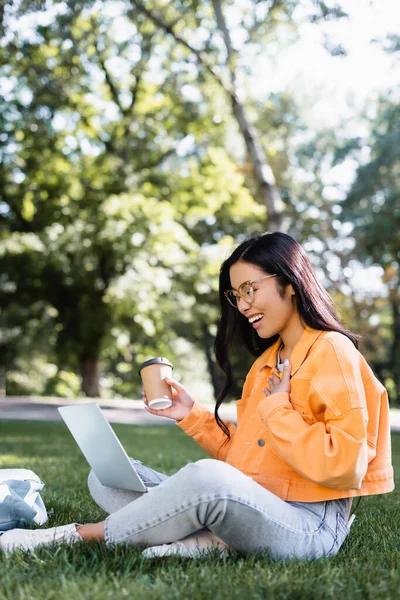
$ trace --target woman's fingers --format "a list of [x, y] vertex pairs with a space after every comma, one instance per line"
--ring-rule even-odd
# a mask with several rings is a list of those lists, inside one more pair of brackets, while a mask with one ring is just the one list
[[279, 377], [275, 374], [273, 374], [273, 378], [272, 381], [273, 385], [279, 385], [280, 381], [281, 381]]
[[291, 365], [289, 359], [285, 359], [284, 366], [281, 379], [274, 373], [271, 378], [267, 378], [269, 389], [263, 387], [263, 390], [267, 397], [275, 393], [280, 392], [286, 392], [290, 393], [290, 385], [291, 369]]
[[152, 407], [148, 407], [146, 404], [145, 408], [148, 412], [157, 416], [163, 413], [162, 412], [162, 411], [155, 409], [150, 408]]
[[284, 383], [288, 386], [290, 386], [291, 369], [291, 365], [289, 359], [285, 359], [284, 364], [282, 380], [282, 383]]
[[271, 378], [267, 378], [267, 380], [269, 388], [263, 388], [263, 390], [267, 397], [271, 395], [272, 385], [272, 380]]
[[165, 382], [170, 386], [172, 391], [173, 399], [178, 401], [186, 405], [191, 402], [193, 403], [193, 400], [187, 389], [180, 383], [176, 380], [171, 378], [164, 378]]
[[186, 389], [184, 386], [174, 379], [165, 377], [164, 379], [166, 383], [170, 386], [174, 388], [179, 392], [180, 391], [186, 391]]
[[274, 374], [273, 373], [272, 378], [267, 378], [269, 389], [270, 392], [272, 393], [276, 387], [280, 384], [280, 379]]

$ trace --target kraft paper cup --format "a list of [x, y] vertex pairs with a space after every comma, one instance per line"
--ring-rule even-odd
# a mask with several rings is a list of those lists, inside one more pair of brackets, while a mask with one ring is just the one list
[[169, 408], [172, 404], [172, 394], [171, 387], [165, 382], [164, 377], [171, 378], [173, 366], [169, 360], [163, 357], [149, 359], [142, 364], [139, 370], [139, 375], [141, 376], [144, 390], [147, 398], [149, 407], [158, 410]]

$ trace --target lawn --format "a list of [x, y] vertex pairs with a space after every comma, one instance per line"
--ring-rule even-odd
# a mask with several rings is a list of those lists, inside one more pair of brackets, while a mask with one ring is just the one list
[[[388, 495], [363, 499], [351, 532], [338, 556], [309, 563], [301, 561], [284, 564], [271, 562], [268, 558], [232, 556], [218, 561], [215, 556], [205, 559], [164, 558], [149, 561], [142, 558], [139, 550], [132, 547], [106, 548], [104, 544], [78, 545], [74, 547], [44, 548], [33, 555], [19, 553], [10, 557], [0, 555], [0, 599], [24, 600], [129, 598], [158, 600], [175, 599], [267, 599], [360, 598], [387, 599], [400, 598], [400, 515], [397, 491]], [[71, 522], [92, 522], [104, 518], [104, 514], [92, 501], [85, 485], [89, 467], [63, 424], [16, 421], [0, 421], [0, 468], [22, 467], [33, 469], [47, 483], [42, 495], [51, 514], [49, 526]], [[189, 461], [195, 461], [207, 455], [177, 428], [164, 426], [146, 427], [119, 425], [114, 428], [128, 453], [156, 469], [171, 474]], [[393, 435], [393, 453], [396, 472], [400, 474], [400, 435]]]

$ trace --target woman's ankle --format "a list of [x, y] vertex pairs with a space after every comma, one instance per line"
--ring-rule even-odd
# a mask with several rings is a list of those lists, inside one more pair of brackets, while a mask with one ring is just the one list
[[103, 522], [80, 525], [76, 525], [76, 530], [81, 537], [85, 541], [104, 541], [104, 520]]

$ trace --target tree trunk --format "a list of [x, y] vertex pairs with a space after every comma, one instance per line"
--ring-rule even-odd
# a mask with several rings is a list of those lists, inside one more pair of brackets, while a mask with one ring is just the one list
[[6, 395], [6, 367], [0, 364], [0, 398], [5, 397]]
[[236, 52], [233, 47], [230, 34], [223, 13], [221, 0], [213, 0], [213, 6], [218, 28], [222, 34], [228, 56], [229, 75], [231, 80], [230, 84], [224, 82], [215, 66], [210, 63], [209, 56], [205, 52], [198, 50], [184, 39], [175, 30], [174, 24], [168, 22], [162, 17], [147, 7], [139, 0], [131, 0], [132, 5], [140, 12], [148, 17], [155, 25], [174, 37], [177, 43], [183, 46], [195, 55], [200, 63], [214, 78], [228, 96], [231, 103], [233, 113], [241, 133], [251, 162], [253, 166], [254, 176], [258, 187], [260, 200], [266, 206], [268, 226], [270, 230], [281, 231], [283, 227], [283, 205], [272, 170], [268, 162], [257, 130], [249, 121], [244, 105], [240, 100], [237, 93], [235, 57]]
[[267, 215], [267, 220], [269, 229], [275, 231], [281, 231], [283, 227], [282, 212], [282, 202], [276, 184], [274, 175], [271, 168], [267, 162], [265, 154], [257, 131], [248, 121], [243, 105], [239, 101], [237, 97], [231, 97], [232, 109], [235, 116], [244, 140], [252, 165], [259, 192], [260, 199], [266, 207]]
[[237, 91], [236, 62], [236, 52], [232, 43], [231, 35], [226, 23], [222, 8], [222, 0], [212, 0], [216, 21], [223, 38], [227, 52], [229, 70], [231, 82], [231, 93], [229, 93], [233, 113], [237, 122], [253, 167], [254, 176], [257, 182], [260, 198], [266, 208], [269, 228], [275, 231], [281, 231], [283, 225], [282, 218], [283, 206], [272, 169], [268, 163], [258, 132], [249, 120], [243, 103], [239, 99]]
[[82, 383], [82, 391], [86, 396], [91, 397], [99, 397], [100, 395], [99, 377], [98, 368], [98, 359], [96, 358], [86, 357], [81, 359]]

